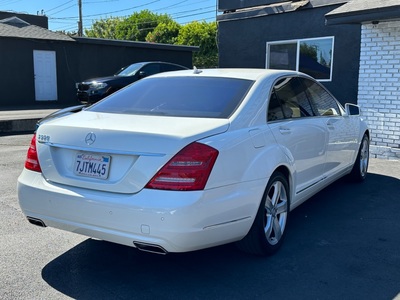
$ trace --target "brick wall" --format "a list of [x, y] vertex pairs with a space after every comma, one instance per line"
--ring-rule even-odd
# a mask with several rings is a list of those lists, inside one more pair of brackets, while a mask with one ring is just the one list
[[361, 107], [364, 115], [370, 127], [372, 140], [370, 149], [371, 157], [379, 158], [400, 159], [400, 21], [393, 21], [391, 22], [381, 22], [378, 24], [370, 24], [362, 25], [361, 47], [358, 98], [358, 103]]

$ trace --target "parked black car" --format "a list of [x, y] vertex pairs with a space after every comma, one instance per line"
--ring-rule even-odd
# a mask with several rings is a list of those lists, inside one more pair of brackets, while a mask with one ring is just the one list
[[142, 62], [129, 65], [120, 70], [112, 76], [89, 79], [76, 84], [77, 90], [77, 97], [80, 102], [90, 104], [96, 102], [118, 90], [138, 80], [153, 74], [164, 72], [189, 69], [183, 66], [171, 63], [163, 62]]

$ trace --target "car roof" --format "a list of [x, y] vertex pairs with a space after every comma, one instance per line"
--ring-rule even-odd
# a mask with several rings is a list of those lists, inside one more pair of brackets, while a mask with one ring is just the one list
[[162, 64], [171, 65], [180, 66], [186, 68], [188, 68], [184, 66], [176, 63], [163, 61], [146, 61], [142, 62], [133, 63], [130, 65], [137, 64], [147, 65], [150, 64]]
[[257, 69], [255, 68], [227, 68], [205, 69], [199, 69], [195, 68], [190, 70], [177, 71], [164, 73], [160, 73], [150, 77], [183, 77], [181, 76], [190, 77], [190, 76], [197, 77], [221, 77], [226, 78], [245, 79], [254, 81], [259, 80], [263, 78], [269, 77], [274, 78], [282, 76], [292, 76], [303, 75], [302, 73], [294, 71], [286, 70]]

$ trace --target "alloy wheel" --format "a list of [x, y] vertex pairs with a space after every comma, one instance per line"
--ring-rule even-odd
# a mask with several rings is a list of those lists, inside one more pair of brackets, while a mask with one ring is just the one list
[[277, 244], [280, 240], [282, 236], [286, 226], [287, 217], [288, 213], [288, 201], [286, 189], [284, 184], [280, 181], [275, 181], [271, 186], [267, 194], [265, 204], [265, 219], [264, 230], [267, 241], [272, 245]]

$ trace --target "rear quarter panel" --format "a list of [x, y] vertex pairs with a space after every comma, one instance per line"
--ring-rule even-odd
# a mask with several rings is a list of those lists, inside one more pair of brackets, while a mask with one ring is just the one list
[[[253, 214], [254, 216], [259, 206], [265, 189], [269, 179], [272, 174], [278, 167], [283, 166], [288, 169], [291, 174], [293, 170], [287, 157], [276, 143], [267, 125], [260, 127], [255, 127], [232, 131], [199, 141], [218, 149], [219, 153], [218, 157], [210, 176], [206, 188], [211, 189], [223, 186], [236, 185], [247, 182], [257, 182], [262, 186], [259, 190], [254, 199], [248, 199], [252, 205]], [[291, 178], [287, 179], [292, 182]]]

